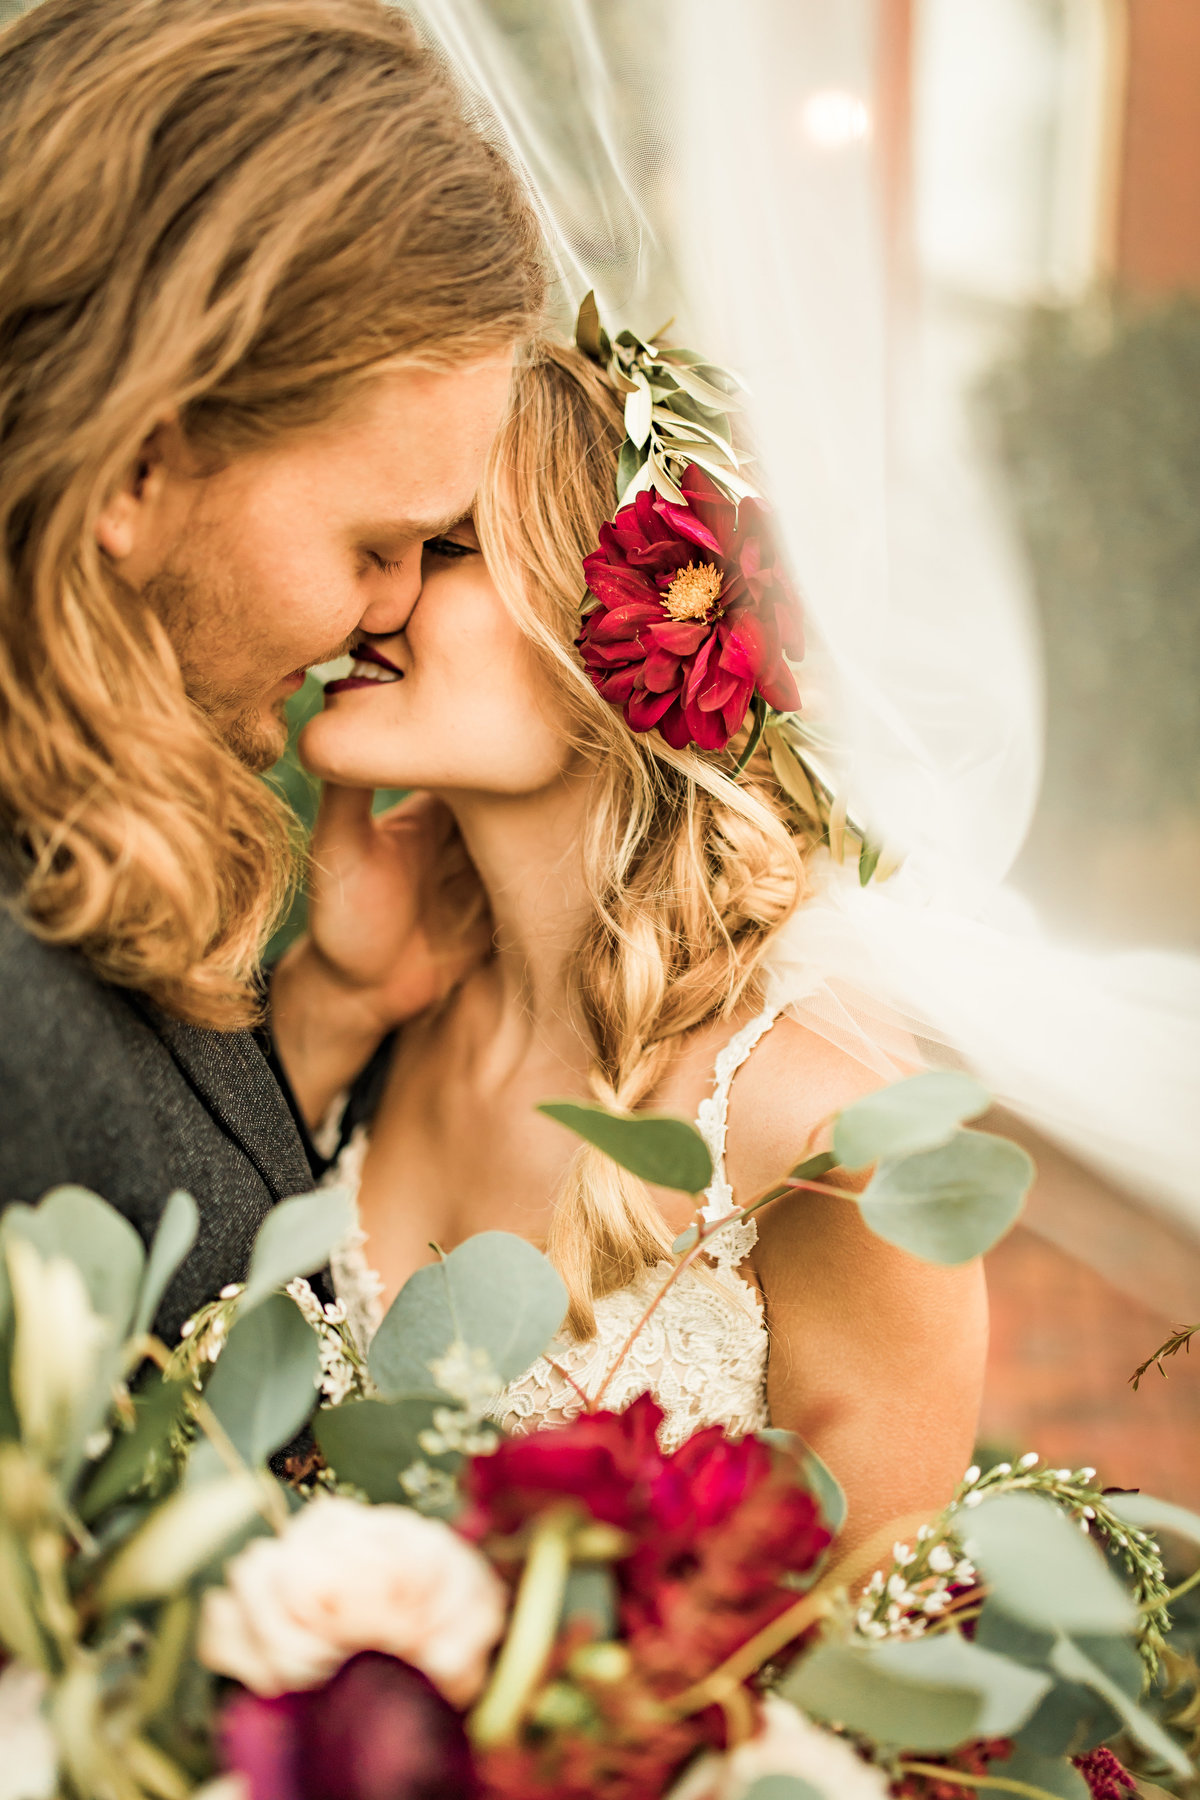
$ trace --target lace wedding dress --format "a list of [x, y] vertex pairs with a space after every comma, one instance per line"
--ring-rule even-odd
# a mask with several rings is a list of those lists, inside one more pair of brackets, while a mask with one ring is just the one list
[[[702, 1426], [717, 1424], [736, 1435], [758, 1430], [767, 1423], [765, 1388], [768, 1339], [761, 1298], [740, 1272], [757, 1239], [757, 1224], [751, 1219], [729, 1223], [713, 1240], [708, 1268], [689, 1267], [671, 1286], [606, 1383], [606, 1378], [674, 1266], [665, 1260], [644, 1269], [634, 1282], [595, 1301], [596, 1334], [582, 1343], [563, 1330], [535, 1363], [499, 1394], [491, 1412], [507, 1431], [521, 1433], [570, 1421], [603, 1389], [603, 1408], [619, 1411], [643, 1391], [651, 1391], [665, 1412], [659, 1440], [672, 1449]], [[717, 1055], [712, 1094], [702, 1102], [696, 1123], [710, 1150], [715, 1173], [703, 1200], [702, 1217], [710, 1223], [736, 1210], [724, 1164], [729, 1097], [734, 1076], [781, 1011], [772, 1005], [739, 1031]], [[330, 1258], [334, 1285], [357, 1343], [365, 1350], [384, 1313], [380, 1279], [366, 1261], [363, 1230], [357, 1229]], [[357, 1125], [323, 1181], [358, 1195], [368, 1142], [368, 1127]]]

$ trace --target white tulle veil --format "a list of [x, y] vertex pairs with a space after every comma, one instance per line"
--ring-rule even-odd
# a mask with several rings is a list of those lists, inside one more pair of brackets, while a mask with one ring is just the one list
[[895, 1068], [898, 1026], [976, 1070], [1000, 1099], [1089, 1161], [1200, 1228], [1200, 962], [1146, 941], [1133, 920], [1124, 943], [1097, 949], [1047, 933], [1009, 875], [1036, 807], [1041, 770], [1043, 685], [1026, 572], [991, 474], [971, 443], [953, 374], [954, 336], [929, 332], [918, 307], [899, 326], [885, 276], [890, 241], [881, 200], [878, 9], [870, 0], [554, 0], [416, 0], [408, 7], [457, 72], [480, 122], [523, 167], [546, 221], [564, 324], [591, 287], [606, 323], [651, 333], [671, 314], [673, 335], [737, 370], [745, 382], [763, 486], [774, 503], [817, 644], [800, 677], [807, 710], [829, 725], [839, 747], [839, 779], [874, 833], [906, 855], [898, 875], [860, 888], [855, 870], [826, 864], [815, 893], [785, 931], [771, 966], [774, 992], [810, 1024], [881, 1071]]

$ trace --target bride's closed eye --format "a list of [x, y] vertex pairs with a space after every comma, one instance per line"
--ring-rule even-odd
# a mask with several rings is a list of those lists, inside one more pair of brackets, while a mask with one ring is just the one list
[[460, 558], [479, 554], [478, 548], [475, 544], [462, 543], [451, 538], [442, 536], [426, 540], [423, 549], [423, 554], [446, 560], [455, 560]]

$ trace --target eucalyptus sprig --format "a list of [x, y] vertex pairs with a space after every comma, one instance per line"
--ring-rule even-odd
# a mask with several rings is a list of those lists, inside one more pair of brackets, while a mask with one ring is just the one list
[[912, 1545], [896, 1543], [892, 1562], [874, 1573], [863, 1591], [855, 1617], [856, 1629], [866, 1637], [914, 1635], [936, 1627], [941, 1617], [959, 1622], [963, 1614], [953, 1606], [953, 1590], [975, 1581], [975, 1570], [957, 1544], [968, 1528], [967, 1515], [987, 1498], [1006, 1492], [1029, 1492], [1050, 1498], [1086, 1533], [1097, 1538], [1122, 1565], [1131, 1582], [1138, 1611], [1137, 1643], [1149, 1684], [1158, 1674], [1170, 1621], [1166, 1603], [1170, 1592], [1156, 1539], [1120, 1517], [1095, 1483], [1096, 1471], [1088, 1467], [1072, 1470], [1042, 1466], [1032, 1451], [1013, 1464], [1002, 1462], [985, 1471], [974, 1465], [967, 1471], [946, 1509], [918, 1531]]

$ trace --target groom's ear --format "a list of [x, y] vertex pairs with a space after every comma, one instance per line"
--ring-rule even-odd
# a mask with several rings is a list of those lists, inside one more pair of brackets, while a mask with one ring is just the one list
[[148, 435], [117, 489], [111, 494], [96, 518], [95, 531], [97, 542], [106, 556], [136, 581], [157, 564], [157, 549], [162, 539], [177, 464], [182, 460], [183, 441], [177, 424], [165, 422]]

